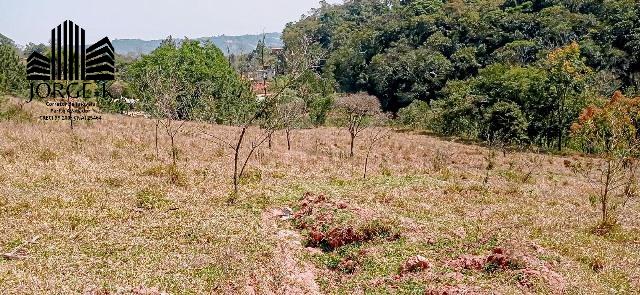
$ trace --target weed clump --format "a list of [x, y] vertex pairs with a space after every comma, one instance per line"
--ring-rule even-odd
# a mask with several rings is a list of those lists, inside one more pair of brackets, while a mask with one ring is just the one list
[[15, 156], [16, 158], [16, 153], [14, 149], [2, 149], [4, 150], [0, 150], [0, 157], [1, 157], [10, 161], [14, 160]]
[[157, 165], [159, 166], [154, 166], [147, 169], [142, 172], [142, 175], [145, 176], [161, 177], [165, 175], [165, 167], [162, 165]]
[[164, 192], [154, 189], [149, 188], [139, 191], [136, 195], [136, 207], [142, 209], [148, 210], [157, 209], [169, 203], [170, 202], [166, 199], [166, 195]]
[[159, 166], [154, 166], [149, 168], [140, 173], [144, 176], [161, 177], [169, 177], [170, 183], [179, 186], [183, 187], [187, 185], [187, 180], [185, 175], [174, 165], [170, 165], [166, 166], [162, 165], [157, 165]]
[[24, 110], [21, 106], [6, 102], [6, 98], [5, 100], [0, 99], [0, 121], [30, 122], [32, 119], [32, 115], [28, 111]]
[[43, 162], [50, 162], [56, 160], [58, 156], [57, 153], [56, 153], [50, 149], [46, 148], [40, 152], [38, 156], [38, 159]]
[[240, 177], [240, 184], [247, 185], [245, 184], [258, 183], [262, 180], [262, 173], [260, 170], [256, 170], [250, 169], [252, 170], [246, 170], [244, 174]]
[[431, 165], [434, 172], [441, 172], [446, 169], [448, 169], [448, 165], [450, 161], [451, 156], [447, 154], [439, 150], [438, 150], [435, 155], [431, 158]]

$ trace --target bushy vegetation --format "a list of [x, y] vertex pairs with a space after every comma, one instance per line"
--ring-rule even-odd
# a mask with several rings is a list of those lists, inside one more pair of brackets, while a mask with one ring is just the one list
[[31, 119], [30, 115], [22, 109], [23, 103], [15, 104], [9, 102], [5, 95], [13, 95], [24, 96], [28, 90], [26, 76], [26, 66], [21, 62], [19, 49], [17, 48], [12, 40], [0, 34], [0, 121], [10, 120], [27, 121]]
[[341, 125], [345, 127], [348, 131], [350, 136], [350, 148], [349, 152], [350, 158], [354, 156], [355, 139], [366, 129], [371, 125], [381, 120], [381, 114], [379, 101], [376, 97], [360, 93], [341, 97], [336, 103], [337, 108], [341, 113], [340, 120]]
[[396, 112], [418, 100], [429, 103], [432, 113], [422, 126], [443, 134], [483, 139], [492, 138], [496, 127], [485, 123], [499, 112], [507, 111], [518, 123], [517, 130], [501, 131], [510, 137], [508, 141], [525, 141], [544, 146], [565, 147], [568, 129], [583, 107], [591, 103], [584, 98], [600, 95], [610, 96], [618, 88], [634, 94], [640, 87], [640, 60], [636, 52], [640, 49], [640, 3], [630, 0], [594, 1], [468, 1], [412, 0], [392, 1], [366, 0], [334, 5], [325, 3], [298, 22], [287, 25], [283, 35], [286, 46], [295, 47], [301, 35], [313, 41], [312, 47], [327, 54], [326, 64], [317, 70], [335, 81], [340, 91], [351, 92], [365, 91], [379, 97], [385, 110]]
[[233, 124], [236, 120], [238, 109], [244, 107], [251, 95], [248, 84], [241, 80], [239, 76], [230, 66], [220, 49], [211, 43], [202, 45], [197, 41], [183, 41], [179, 47], [170, 37], [158, 48], [148, 55], [144, 56], [127, 67], [124, 76], [130, 87], [135, 97], [139, 99], [144, 110], [152, 114], [166, 117], [162, 109], [170, 108], [174, 119], [181, 120], [202, 120]]
[[26, 69], [25, 64], [21, 63], [18, 49], [14, 46], [12, 42], [3, 39], [0, 43], [0, 95], [7, 94], [24, 95], [27, 89], [26, 76]]
[[31, 114], [23, 109], [21, 104], [17, 104], [9, 102], [9, 100], [5, 97], [0, 97], [0, 122], [7, 121], [11, 120], [21, 122], [30, 121], [32, 118]]

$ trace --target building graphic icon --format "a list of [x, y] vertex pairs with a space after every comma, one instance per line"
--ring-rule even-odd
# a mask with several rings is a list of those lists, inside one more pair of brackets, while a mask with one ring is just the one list
[[115, 76], [115, 57], [114, 48], [107, 36], [89, 47], [85, 46], [85, 30], [75, 24], [71, 21], [66, 21], [51, 30], [51, 59], [36, 51], [30, 55], [27, 60], [27, 80], [114, 80]]

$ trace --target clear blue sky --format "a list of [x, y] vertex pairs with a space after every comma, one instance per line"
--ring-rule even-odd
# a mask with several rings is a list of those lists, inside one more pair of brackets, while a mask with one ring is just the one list
[[[287, 22], [298, 20], [302, 14], [306, 14], [311, 8], [319, 6], [319, 0], [186, 0], [179, 1], [161, 0], [106, 0], [100, 1], [84, 0], [0, 0], [0, 33], [12, 39], [17, 43], [23, 45], [29, 42], [40, 43], [48, 43], [50, 29], [65, 20], [70, 19], [87, 30], [87, 42], [92, 42], [106, 36], [112, 39], [135, 38], [148, 40], [153, 39], [161, 39], [169, 35], [179, 38], [187, 36], [192, 38], [225, 34], [234, 35], [281, 31]], [[341, 3], [341, 0], [327, 0], [328, 3]]]

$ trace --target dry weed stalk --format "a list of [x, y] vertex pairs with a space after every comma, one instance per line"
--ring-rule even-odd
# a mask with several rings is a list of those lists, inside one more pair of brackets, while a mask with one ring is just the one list
[[384, 128], [377, 128], [379, 129], [375, 130], [370, 138], [365, 159], [364, 168], [363, 179], [366, 179], [368, 170], [369, 159], [375, 145], [382, 139], [389, 135], [389, 130]]

